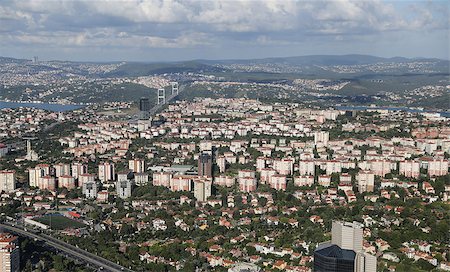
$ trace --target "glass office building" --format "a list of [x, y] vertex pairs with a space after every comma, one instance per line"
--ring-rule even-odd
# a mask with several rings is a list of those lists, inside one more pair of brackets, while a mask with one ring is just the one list
[[356, 254], [353, 250], [349, 250], [341, 249], [339, 246], [331, 244], [325, 244], [320, 246], [315, 250], [314, 255], [314, 272], [351, 272], [355, 271], [355, 262]]

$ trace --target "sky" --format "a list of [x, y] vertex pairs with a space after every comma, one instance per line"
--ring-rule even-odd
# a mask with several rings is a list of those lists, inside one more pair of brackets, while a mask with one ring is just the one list
[[337, 0], [329, 1], [253, 0], [129, 0], [117, 1], [95, 0], [78, 1], [72, 0], [0, 0], [0, 56], [31, 59], [35, 55], [41, 60], [103, 61], [173, 61], [197, 59], [239, 59], [311, 55], [366, 54], [385, 57], [432, 57], [449, 59], [450, 2], [446, 0], [438, 1], [425, 1]]

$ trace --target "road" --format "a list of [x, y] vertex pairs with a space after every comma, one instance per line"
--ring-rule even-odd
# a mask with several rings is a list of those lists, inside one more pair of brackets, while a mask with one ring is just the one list
[[17, 235], [24, 236], [37, 240], [43, 241], [50, 246], [54, 248], [67, 254], [76, 259], [92, 265], [95, 267], [99, 268], [103, 271], [120, 272], [124, 271], [131, 272], [133, 271], [110, 261], [81, 249], [57, 239], [47, 235], [40, 233], [39, 234], [28, 231], [18, 226], [13, 226], [8, 224], [0, 223], [0, 227], [10, 232], [16, 233]]
[[150, 108], [149, 115], [151, 116], [153, 115], [160, 110], [163, 106], [167, 104], [173, 99], [177, 96], [184, 90], [184, 86], [179, 86], [179, 92], [171, 95], [170, 96], [166, 98], [165, 103], [161, 104], [159, 104], [155, 105], [151, 110]]

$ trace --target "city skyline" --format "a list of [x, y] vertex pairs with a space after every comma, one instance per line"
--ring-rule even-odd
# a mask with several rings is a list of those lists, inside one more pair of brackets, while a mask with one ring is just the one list
[[42, 0], [1, 0], [0, 11], [0, 229], [0, 272], [78, 271], [142, 272], [146, 271], [311, 272], [450, 271], [450, 256], [447, 243], [450, 224], [450, 101], [449, 0]]
[[184, 2], [172, 1], [6, 1], [0, 9], [0, 55], [21, 58], [31, 58], [38, 55], [40, 60], [102, 61], [176, 61], [198, 59], [238, 59], [314, 55], [368, 54], [384, 57], [432, 57], [448, 59], [448, 4], [444, 1], [256, 1], [190, 1]]

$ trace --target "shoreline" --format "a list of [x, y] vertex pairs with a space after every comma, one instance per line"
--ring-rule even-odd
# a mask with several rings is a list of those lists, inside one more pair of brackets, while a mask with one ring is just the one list
[[65, 104], [53, 103], [35, 102], [37, 101], [29, 102], [20, 102], [8, 101], [0, 100], [0, 109], [7, 108], [32, 108], [46, 110], [54, 112], [60, 112], [71, 111], [83, 108], [87, 106], [88, 105], [76, 104]]
[[89, 103], [68, 103], [50, 102], [46, 102], [37, 100], [33, 101], [28, 101], [12, 100], [8, 100], [0, 99], [0, 103], [8, 103], [27, 104], [48, 104], [52, 105], [71, 106], [85, 106], [92, 105]]

